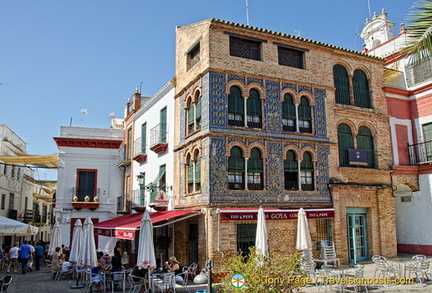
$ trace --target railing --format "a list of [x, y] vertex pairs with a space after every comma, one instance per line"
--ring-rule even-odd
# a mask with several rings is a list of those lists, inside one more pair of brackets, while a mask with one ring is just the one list
[[432, 79], [432, 58], [428, 58], [423, 60], [419, 64], [418, 62], [414, 63], [411, 65], [407, 66], [406, 71], [407, 82], [409, 87], [411, 87], [429, 80]]
[[158, 144], [165, 143], [167, 143], [167, 141], [168, 125], [165, 123], [161, 123], [157, 125], [150, 130], [151, 133], [150, 138], [150, 147], [152, 147]]
[[432, 163], [432, 141], [428, 141], [424, 142], [410, 145], [408, 145], [409, 156], [410, 160], [410, 165], [415, 165], [428, 164]]
[[142, 142], [141, 138], [139, 138], [134, 141], [134, 157], [140, 154], [145, 154], [145, 151], [142, 150], [145, 149], [146, 146], [142, 147]]
[[89, 198], [88, 202], [99, 202], [100, 200], [100, 196], [99, 198], [100, 192], [100, 188], [96, 188], [96, 189], [95, 193], [90, 194], [80, 195], [78, 189], [74, 187], [72, 187], [72, 201], [74, 202], [78, 201], [79, 202], [84, 202], [86, 201], [85, 197], [88, 196], [89, 196]]
[[126, 160], [126, 157], [125, 146], [124, 146], [120, 148], [118, 152], [118, 162], [121, 162]]

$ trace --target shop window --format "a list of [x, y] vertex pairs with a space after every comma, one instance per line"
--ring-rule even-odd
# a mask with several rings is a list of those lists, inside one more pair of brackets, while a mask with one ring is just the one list
[[255, 246], [256, 230], [256, 224], [237, 224], [237, 252], [243, 256], [247, 256], [249, 253], [249, 248]]

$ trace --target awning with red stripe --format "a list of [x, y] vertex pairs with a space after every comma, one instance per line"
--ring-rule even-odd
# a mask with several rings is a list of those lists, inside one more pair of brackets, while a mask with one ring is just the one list
[[[222, 221], [232, 221], [253, 220], [257, 220], [258, 208], [221, 208], [219, 211]], [[289, 220], [291, 219], [296, 220], [298, 215], [298, 209], [284, 209], [264, 208], [265, 215], [267, 220]], [[334, 218], [334, 208], [314, 208], [312, 209], [304, 209], [306, 213], [308, 219], [313, 218]]]
[[[133, 213], [114, 218], [106, 221], [100, 222], [94, 225], [94, 231], [95, 235], [99, 235], [124, 239], [134, 239], [136, 230], [138, 230], [141, 224], [143, 213]], [[201, 214], [201, 210], [174, 210], [172, 211], [149, 212], [150, 217], [155, 228], [163, 226]]]

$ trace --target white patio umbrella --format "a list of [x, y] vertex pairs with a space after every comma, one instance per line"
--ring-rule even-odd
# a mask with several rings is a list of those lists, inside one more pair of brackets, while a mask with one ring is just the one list
[[76, 219], [78, 220], [75, 223], [75, 224], [73, 232], [71, 248], [69, 260], [72, 262], [78, 262], [79, 253], [82, 241], [83, 227], [82, 223], [80, 219]]
[[23, 236], [36, 235], [38, 231], [38, 228], [34, 226], [23, 223], [6, 217], [0, 216], [0, 236]]
[[48, 255], [53, 255], [54, 252], [56, 247], [61, 247], [62, 243], [62, 240], [60, 226], [58, 222], [56, 221], [51, 232], [51, 237], [50, 244], [48, 250]]
[[137, 266], [141, 268], [156, 268], [156, 260], [154, 248], [153, 237], [153, 228], [150, 216], [148, 212], [144, 210], [143, 216], [141, 222], [139, 238], [139, 242], [137, 260]]
[[88, 216], [84, 222], [83, 227], [82, 242], [78, 256], [78, 260], [77, 262], [79, 266], [84, 266], [93, 267], [97, 266], [97, 258], [95, 242], [94, 233], [94, 228], [92, 220]]
[[256, 253], [257, 255], [261, 255], [265, 257], [268, 257], [269, 253], [268, 248], [268, 236], [266, 222], [264, 210], [261, 206], [258, 211], [257, 227], [256, 234], [256, 242], [255, 240]]
[[300, 208], [298, 212], [297, 233], [296, 249], [299, 250], [311, 250], [312, 248], [312, 243], [308, 225], [306, 213], [303, 208]]

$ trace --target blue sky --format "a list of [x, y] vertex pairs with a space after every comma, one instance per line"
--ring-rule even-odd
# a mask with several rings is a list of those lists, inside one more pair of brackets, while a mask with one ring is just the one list
[[[210, 18], [217, 18], [237, 23], [247, 24], [246, 0], [155, 0], [15, 0], [0, 2], [0, 123], [5, 124], [28, 143], [27, 152], [41, 155], [52, 154], [58, 151], [52, 138], [60, 135], [60, 126], [99, 127], [106, 128], [110, 126], [109, 114], [114, 113], [116, 117], [123, 118], [124, 105], [139, 85], [143, 95], [151, 96], [174, 76], [175, 28]], [[406, 19], [414, 2], [410, 0], [315, 0], [303, 1], [281, 0], [249, 0], [249, 22], [251, 26], [272, 30], [355, 50], [361, 50], [363, 41], [355, 34], [360, 32], [370, 12], [379, 14], [383, 8], [387, 11], [389, 20], [395, 22], [395, 35], [400, 28], [399, 24]], [[38, 170], [39, 179], [55, 179], [52, 172]], [[87, 109], [86, 114], [82, 114], [82, 109]]]

